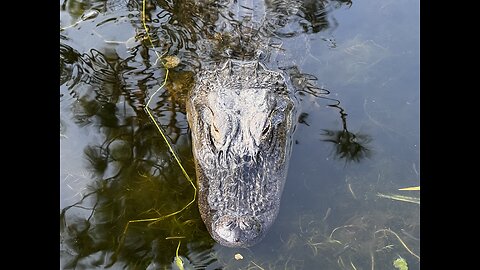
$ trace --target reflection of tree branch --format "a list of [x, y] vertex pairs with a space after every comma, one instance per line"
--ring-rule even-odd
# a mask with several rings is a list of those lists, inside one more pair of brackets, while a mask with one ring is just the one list
[[369, 136], [364, 134], [356, 134], [352, 133], [347, 130], [336, 131], [330, 130], [324, 130], [325, 132], [324, 136], [329, 137], [329, 139], [322, 140], [324, 141], [333, 143], [335, 146], [335, 155], [339, 158], [344, 159], [347, 161], [353, 161], [358, 162], [364, 158], [370, 156], [370, 150], [365, 145], [369, 143], [371, 140]]
[[[136, 89], [141, 89], [135, 95], [124, 92], [122, 77], [122, 59], [114, 55], [107, 56], [98, 51], [89, 55], [83, 55], [75, 62], [84, 73], [79, 75], [84, 86], [72, 88], [72, 94], [78, 102], [74, 103], [73, 117], [79, 126], [87, 128], [96, 127], [104, 142], [89, 144], [84, 150], [87, 167], [94, 172], [94, 182], [87, 188], [91, 191], [78, 202], [62, 209], [60, 216], [61, 226], [62, 259], [65, 268], [90, 268], [94, 265], [121, 265], [128, 268], [138, 267], [145, 269], [152, 263], [169, 266], [173, 257], [177, 242], [164, 239], [171, 236], [181, 236], [196, 245], [185, 245], [181, 247], [181, 254], [200, 252], [211, 248], [213, 241], [205, 229], [197, 208], [191, 207], [184, 210], [181, 215], [169, 218], [148, 226], [147, 222], [133, 224], [124, 235], [124, 229], [128, 221], [146, 218], [155, 218], [173, 212], [190, 201], [192, 192], [190, 184], [186, 181], [169, 154], [165, 144], [152, 124], [139, 105], [144, 103], [145, 93], [148, 88], [146, 80], [138, 80]], [[168, 99], [158, 101], [156, 111], [158, 116], [165, 111], [172, 111], [172, 116], [166, 126], [179, 137], [186, 135], [179, 132], [181, 128], [175, 118], [179, 109], [175, 101]], [[122, 98], [122, 94], [125, 101], [134, 110], [119, 110], [118, 103]], [[182, 152], [191, 156], [190, 145], [176, 143]], [[71, 208], [89, 210], [88, 217], [82, 218]], [[125, 242], [120, 246], [119, 240], [125, 236]], [[96, 69], [100, 66], [106, 69]]]
[[355, 134], [348, 131], [347, 126], [347, 122], [346, 118], [347, 114], [342, 107], [339, 106], [340, 103], [337, 99], [337, 104], [327, 106], [338, 109], [342, 120], [342, 130], [332, 130], [324, 129], [324, 136], [328, 138], [322, 141], [330, 142], [334, 144], [335, 150], [335, 154], [338, 158], [343, 159], [348, 162], [349, 161], [353, 161], [358, 162], [364, 158], [370, 156], [371, 151], [366, 145], [371, 142], [371, 137], [368, 135], [359, 133]]
[[[95, 182], [90, 187], [91, 192], [78, 203], [62, 209], [61, 219], [63, 224], [61, 232], [62, 242], [70, 250], [72, 257], [66, 265], [70, 267], [82, 267], [96, 263], [90, 258], [100, 255], [102, 261], [130, 266], [140, 263], [144, 270], [153, 259], [162, 265], [168, 265], [171, 261], [176, 242], [164, 240], [170, 236], [182, 236], [191, 241], [204, 244], [198, 245], [199, 251], [209, 249], [213, 242], [204, 228], [197, 209], [193, 207], [186, 209], [182, 214], [162, 221], [147, 227], [148, 223], [137, 223], [131, 226], [125, 235], [125, 241], [117, 254], [113, 251], [118, 249], [125, 225], [130, 220], [142, 218], [154, 218], [173, 211], [190, 199], [192, 190], [168, 155], [165, 147], [157, 147], [163, 144], [156, 131], [146, 120], [138, 126], [126, 125], [115, 127], [116, 132], [108, 132], [108, 127], [103, 128], [106, 139], [100, 146], [89, 146], [85, 150], [89, 163], [88, 167], [97, 171]], [[84, 199], [88, 196], [92, 197], [96, 203], [91, 210], [90, 217], [83, 219], [76, 217], [74, 213], [68, 214], [68, 209], [89, 205]], [[104, 170], [117, 171], [115, 176], [105, 179]], [[152, 243], [159, 243], [154, 251], [150, 251]], [[106, 255], [113, 252], [115, 256], [106, 257]], [[126, 121], [120, 117], [121, 122]], [[184, 249], [190, 249], [187, 245]]]
[[302, 14], [303, 15], [299, 15], [305, 20], [300, 23], [305, 33], [317, 33], [324, 30], [328, 29], [333, 30], [327, 17], [330, 11], [327, 9], [327, 5], [333, 2], [333, 5], [337, 8], [344, 5], [350, 7], [352, 4], [351, 0], [338, 0], [334, 1], [316, 0], [305, 0], [301, 8]]
[[[366, 146], [371, 140], [369, 135], [359, 133], [355, 134], [349, 131], [347, 127], [347, 114], [341, 106], [340, 108], [340, 101], [329, 97], [330, 91], [322, 87], [316, 86], [315, 81], [318, 79], [314, 76], [309, 74], [301, 73], [297, 66], [291, 66], [282, 68], [288, 75], [294, 87], [300, 96], [307, 94], [319, 98], [335, 102], [333, 105], [328, 105], [329, 107], [338, 109], [339, 111], [342, 122], [342, 130], [324, 130], [325, 134], [322, 134], [328, 138], [322, 141], [334, 143], [335, 147], [335, 154], [338, 158], [357, 162], [370, 155], [370, 150]], [[310, 125], [305, 121], [309, 114], [305, 113], [301, 113], [297, 121], [308, 126]]]

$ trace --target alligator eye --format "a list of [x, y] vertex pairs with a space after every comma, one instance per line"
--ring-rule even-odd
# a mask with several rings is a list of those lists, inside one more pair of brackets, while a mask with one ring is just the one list
[[268, 124], [267, 122], [264, 128], [263, 127], [262, 134], [260, 135], [264, 136], [267, 135], [270, 130], [271, 124], [270, 120], [268, 120]]
[[218, 134], [219, 132], [218, 128], [216, 127], [215, 123], [212, 123], [213, 131]]
[[222, 146], [223, 145], [223, 141], [222, 136], [218, 127], [213, 123], [210, 126], [210, 135], [211, 143], [217, 148]]

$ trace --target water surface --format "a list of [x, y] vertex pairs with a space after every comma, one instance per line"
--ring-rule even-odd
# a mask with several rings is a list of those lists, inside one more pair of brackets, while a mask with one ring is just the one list
[[[60, 269], [179, 269], [175, 259], [182, 259], [184, 269], [395, 269], [393, 262], [402, 257], [411, 269], [420, 269], [420, 239], [419, 202], [400, 201], [396, 195], [419, 198], [419, 191], [398, 191], [401, 187], [420, 186], [419, 136], [419, 3], [413, 0], [381, 1], [328, 2], [327, 14], [317, 29], [308, 29], [306, 34], [284, 41], [289, 53], [284, 61], [293, 56], [300, 72], [316, 77], [315, 85], [328, 90], [329, 94], [320, 98], [307, 94], [301, 96], [301, 112], [287, 180], [277, 220], [263, 241], [247, 250], [222, 247], [211, 239], [194, 204], [178, 214], [153, 222], [128, 223], [132, 220], [157, 218], [179, 210], [191, 201], [194, 191], [170, 153], [165, 142], [142, 107], [162, 84], [166, 71], [146, 38], [137, 4], [124, 9], [119, 0], [106, 8], [105, 1], [81, 1], [67, 0], [60, 2], [60, 207], [61, 214]], [[147, 5], [153, 42], [158, 53], [180, 58], [181, 64], [170, 70], [166, 85], [154, 97], [149, 107], [178, 154], [188, 174], [194, 178], [194, 166], [184, 107], [185, 90], [192, 87], [194, 76], [202, 63], [197, 47], [202, 38], [201, 27], [189, 14], [195, 8], [191, 1], [158, 1]]]

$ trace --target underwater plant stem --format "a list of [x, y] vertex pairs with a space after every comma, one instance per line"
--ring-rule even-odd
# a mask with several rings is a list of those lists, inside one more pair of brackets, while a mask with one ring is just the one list
[[357, 227], [359, 226], [353, 225], [342, 225], [344, 226], [340, 226], [334, 229], [331, 233], [329, 237], [329, 238], [333, 238], [332, 237], [335, 231], [342, 228]]
[[[144, 109], [147, 113], [159, 131], [162, 137], [166, 143], [169, 149], [176, 161], [180, 167], [184, 175], [191, 184], [195, 191], [194, 195], [194, 199], [192, 201], [189, 205], [195, 200], [196, 192], [196, 188], [188, 174], [187, 174], [175, 152], [171, 146], [169, 142], [151, 113], [148, 108], [150, 103], [152, 99], [165, 85], [167, 81], [169, 73], [169, 69], [165, 68], [166, 71], [164, 80], [162, 84], [154, 93], [149, 99]], [[152, 47], [155, 48], [155, 47], [149, 34], [145, 19], [146, 7], [146, 2], [147, 1], [143, 0], [142, 15], [142, 22], [148, 38]], [[161, 57], [155, 49], [154, 51], [159, 59]]]
[[[181, 169], [183, 174], [190, 183], [194, 190], [193, 199], [186, 205], [180, 210], [173, 213], [167, 215], [162, 217], [165, 218], [174, 215], [182, 211], [192, 204], [193, 204], [196, 199], [196, 195], [197, 191], [195, 186], [193, 182], [182, 165], [179, 159], [168, 140], [148, 108], [150, 103], [152, 99], [165, 85], [167, 81], [169, 73], [169, 69], [165, 68], [166, 71], [164, 80], [162, 84], [154, 93], [150, 98], [147, 103], [144, 109], [154, 124], [164, 140], [177, 163]], [[146, 32], [148, 38], [153, 48], [155, 47], [150, 37], [146, 24], [145, 19], [146, 2], [147, 1], [143, 0], [142, 17], [142, 22]], [[156, 50], [154, 50], [158, 58], [161, 57]], [[150, 220], [144, 220], [149, 222]], [[156, 220], [153, 222], [160, 221]]]
[[262, 270], [266, 270], [265, 269], [258, 265], [253, 261], [251, 261], [253, 264]]
[[176, 265], [178, 266], [180, 270], [184, 270], [183, 264], [184, 266], [184, 264], [182, 260], [178, 255], [179, 248], [181, 243], [181, 241], [179, 241], [176, 251], [176, 255], [175, 260]]
[[[193, 188], [194, 192], [192, 200], [180, 210], [174, 212], [157, 219], [157, 220], [153, 221], [150, 225], [159, 221], [162, 219], [172, 216], [181, 212], [195, 202], [196, 198], [197, 189], [196, 189], [195, 185], [182, 165], [179, 159], [165, 135], [162, 131], [160, 127], [148, 108], [150, 102], [151, 102], [152, 98], [159, 90], [163, 88], [166, 83], [168, 75], [168, 69], [166, 69], [165, 79], [161, 86], [156, 91], [148, 101], [144, 109], [154, 124], [161, 135], [163, 139], [167, 145], [169, 150], [182, 171], [182, 172], [185, 177], [189, 182]], [[142, 220], [145, 221], [152, 221], [152, 219]]]
[[354, 192], [350, 183], [348, 183], [348, 185], [347, 185], [349, 190], [351, 193], [354, 199], [358, 199], [357, 198]]
[[[154, 221], [150, 225], [154, 224], [162, 219], [172, 216], [181, 212], [195, 202], [197, 190], [193, 182], [182, 165], [179, 159], [168, 140], [155, 119], [151, 113], [149, 109], [149, 105], [152, 99], [165, 85], [167, 81], [169, 73], [169, 69], [165, 68], [166, 71], [164, 80], [162, 84], [154, 93], [149, 99], [144, 109], [154, 124], [164, 140], [167, 145], [169, 150], [182, 171], [182, 172], [185, 177], [190, 183], [194, 190], [193, 198], [190, 202], [181, 209], [157, 219], [151, 219], [139, 220], [136, 222], [143, 221]], [[148, 29], [145, 22], [145, 5], [146, 7], [145, 0], [143, 2], [142, 21], [143, 25], [147, 34], [147, 36], [153, 48], [155, 48], [148, 32]], [[161, 57], [155, 50], [155, 52], [159, 58]]]
[[374, 270], [375, 261], [374, 260], [374, 255], [372, 251], [370, 251], [371, 263], [371, 270]]
[[374, 235], [379, 232], [388, 232], [396, 236], [396, 237], [400, 242], [403, 246], [408, 252], [419, 260], [420, 260], [420, 257], [413, 252], [414, 251], [411, 251], [401, 238], [400, 238], [398, 234], [393, 231], [389, 229], [380, 229], [375, 232]]
[[358, 270], [357, 269], [351, 260], [350, 259], [350, 264], [354, 270]]
[[[147, 25], [146, 24], [146, 15], [145, 17], [146, 11], [146, 1], [144, 0], [141, 2], [143, 3], [142, 8], [142, 23], [144, 28], [146, 32], [147, 37], [150, 42], [151, 46], [155, 49], [153, 42], [149, 34]], [[159, 59], [161, 57], [157, 51], [155, 50], [154, 51]]]

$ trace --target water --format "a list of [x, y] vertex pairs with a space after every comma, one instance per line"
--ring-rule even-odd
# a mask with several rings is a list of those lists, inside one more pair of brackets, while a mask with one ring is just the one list
[[[157, 56], [148, 46], [138, 10], [133, 6], [129, 10], [112, 8], [105, 12], [105, 1], [70, 1], [60, 2], [60, 57], [61, 63], [60, 94], [60, 199], [61, 215], [60, 268], [65, 269], [102, 269], [109, 266], [113, 269], [180, 269], [175, 262], [177, 251], [185, 269], [394, 269], [393, 262], [402, 257], [411, 269], [419, 269], [420, 239], [419, 204], [397, 200], [397, 195], [419, 198], [419, 191], [398, 191], [401, 187], [420, 186], [419, 136], [419, 3], [415, 1], [356, 1], [350, 6], [333, 1], [328, 11], [328, 26], [306, 36], [306, 50], [299, 69], [318, 78], [315, 84], [331, 91], [327, 99], [302, 95], [301, 123], [297, 127], [288, 176], [277, 220], [263, 241], [248, 249], [225, 248], [215, 243], [206, 230], [194, 204], [178, 214], [159, 220], [127, 223], [132, 220], [153, 219], [178, 211], [192, 200], [194, 191], [169, 152], [165, 142], [141, 107], [163, 82], [165, 71], [156, 61]], [[161, 2], [147, 7], [154, 20], [151, 25], [156, 34], [153, 39], [158, 51], [181, 58], [180, 66], [170, 70], [169, 80], [150, 105], [151, 111], [174, 146], [188, 174], [194, 176], [194, 170], [183, 99], [199, 66], [198, 56], [193, 49], [201, 38], [193, 30], [202, 29], [187, 14], [194, 6], [188, 1]], [[298, 49], [298, 42], [284, 44]], [[191, 33], [182, 28], [181, 24], [190, 26]]]

